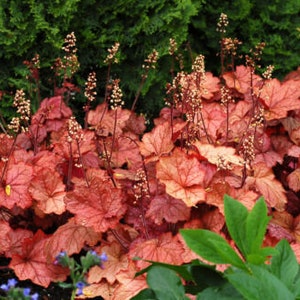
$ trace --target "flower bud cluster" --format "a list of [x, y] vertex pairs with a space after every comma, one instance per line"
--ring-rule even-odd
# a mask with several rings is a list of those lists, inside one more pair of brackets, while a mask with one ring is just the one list
[[178, 50], [177, 46], [177, 42], [174, 40], [176, 39], [170, 38], [169, 42], [170, 42], [169, 50], [169, 54], [172, 55], [174, 55], [177, 50]]
[[217, 168], [218, 172], [220, 170], [232, 170], [232, 166], [230, 162], [223, 156], [219, 155], [217, 159]]
[[226, 86], [222, 86], [221, 89], [221, 105], [226, 105], [232, 102], [234, 102], [234, 99], [231, 94], [230, 96], [230, 91]]
[[97, 86], [97, 82], [96, 73], [94, 72], [90, 72], [88, 76], [87, 82], [85, 84], [85, 92], [84, 94], [86, 98], [87, 98], [89, 102], [93, 102], [96, 98], [97, 93], [95, 90]]
[[243, 44], [236, 38], [223, 38], [221, 43], [223, 48], [224, 53], [227, 54], [235, 56], [237, 55], [237, 51], [238, 45], [239, 45]]
[[123, 94], [121, 88], [120, 89], [119, 84], [120, 80], [118, 79], [114, 79], [112, 83], [112, 92], [110, 97], [111, 109], [115, 110], [116, 109], [119, 107], [123, 107], [121, 106], [124, 105], [124, 101], [122, 100]]
[[267, 80], [272, 78], [272, 74], [274, 69], [274, 66], [272, 65], [268, 65], [266, 69], [262, 74], [263, 78], [267, 79]]
[[65, 44], [62, 48], [62, 50], [64, 50], [66, 54], [64, 57], [64, 62], [62, 62], [62, 69], [69, 71], [71, 74], [69, 75], [73, 75], [78, 69], [80, 65], [76, 54], [77, 53], [76, 42], [76, 38], [74, 32], [73, 32], [69, 34], [68, 34], [65, 39]]
[[226, 27], [227, 27], [229, 23], [227, 15], [223, 13], [222, 12], [219, 18], [219, 20], [217, 24], [217, 28], [216, 30], [221, 33], [225, 33], [226, 31]]
[[147, 78], [147, 72], [151, 69], [155, 69], [159, 54], [154, 48], [153, 51], [148, 55], [147, 59], [144, 60], [145, 64], [142, 65], [142, 67], [145, 71], [146, 69], [146, 74], [143, 75], [143, 78]]
[[250, 164], [255, 158], [254, 138], [254, 134], [251, 134], [244, 138], [242, 145], [242, 151], [241, 151], [244, 158], [244, 160], [246, 164]]
[[143, 196], [148, 197], [150, 196], [149, 192], [148, 183], [147, 177], [145, 172], [143, 169], [139, 169], [136, 174], [135, 177], [135, 182], [133, 186], [134, 195], [135, 197], [135, 202], [134, 202], [136, 205], [136, 201], [140, 200]]
[[70, 144], [73, 140], [76, 140], [78, 142], [82, 141], [83, 139], [83, 134], [81, 125], [77, 122], [74, 116], [71, 116], [69, 120], [68, 121], [68, 133], [67, 140]]
[[119, 49], [120, 43], [116, 42], [115, 43], [112, 47], [107, 50], [108, 52], [109, 53], [104, 61], [104, 63], [118, 63], [119, 61], [117, 57], [116, 56], [117, 53]]

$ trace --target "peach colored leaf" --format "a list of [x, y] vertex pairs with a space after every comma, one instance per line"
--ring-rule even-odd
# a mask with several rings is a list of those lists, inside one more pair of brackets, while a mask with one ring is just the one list
[[55, 265], [54, 265], [53, 261], [48, 262], [46, 258], [44, 250], [48, 238], [43, 232], [39, 230], [34, 236], [33, 238], [28, 238], [23, 240], [22, 250], [22, 254], [13, 254], [11, 261], [9, 265], [9, 268], [13, 269], [17, 277], [21, 280], [25, 280], [30, 279], [34, 284], [40, 285], [47, 288], [52, 281], [65, 281], [68, 273], [68, 269]]
[[253, 165], [254, 171], [254, 176], [247, 176], [246, 182], [247, 186], [251, 189], [255, 189], [261, 193], [265, 199], [268, 205], [275, 208], [279, 211], [283, 211], [287, 200], [285, 191], [283, 187], [280, 182], [276, 180], [271, 168], [270, 170], [264, 163], [260, 163]]
[[194, 145], [202, 156], [206, 158], [210, 163], [215, 165], [221, 168], [228, 166], [229, 170], [230, 169], [232, 164], [239, 166], [244, 166], [243, 159], [235, 153], [236, 151], [235, 149], [231, 147], [221, 146], [214, 146], [210, 144], [202, 144], [201, 142], [197, 141], [196, 141]]
[[157, 177], [160, 181], [166, 185], [166, 192], [170, 195], [175, 198], [180, 199], [189, 207], [196, 205], [199, 202], [205, 200], [205, 193], [204, 189], [202, 185], [204, 180], [205, 174], [205, 169], [195, 157], [191, 157], [186, 154], [178, 149], [175, 150], [170, 157], [162, 157], [157, 164], [156, 168], [157, 170]]
[[287, 176], [287, 181], [289, 186], [293, 191], [298, 192], [300, 189], [300, 169], [297, 169], [295, 170]]
[[32, 180], [30, 184], [29, 191], [35, 201], [37, 201], [37, 207], [45, 213], [47, 214], [54, 213], [59, 215], [63, 213], [66, 209], [65, 208], [64, 198], [66, 193], [65, 190], [65, 186], [62, 181], [62, 179], [58, 173], [58, 172], [46, 168], [40, 171]]
[[1, 235], [0, 244], [0, 253], [3, 253], [7, 251], [10, 247], [10, 242], [8, 238], [8, 235], [11, 230], [12, 230], [8, 222], [0, 220], [0, 237]]
[[172, 150], [174, 148], [174, 144], [172, 140], [172, 129], [169, 122], [164, 123], [157, 126], [150, 132], [143, 135], [142, 141], [140, 144], [140, 150], [142, 155], [146, 157], [152, 156], [153, 160], [157, 160], [161, 156], [165, 154], [169, 154]]
[[161, 225], [165, 219], [165, 221], [171, 223], [176, 223], [179, 221], [185, 221], [189, 219], [190, 215], [190, 208], [186, 206], [186, 204], [181, 200], [174, 198], [167, 194], [162, 194], [160, 195], [156, 195], [151, 201], [149, 207], [147, 211], [146, 216], [152, 219], [156, 224]]
[[117, 300], [121, 299], [124, 300], [128, 300], [132, 299], [134, 295], [138, 294], [138, 292], [148, 287], [146, 280], [146, 276], [142, 275], [135, 277], [136, 272], [138, 271], [133, 261], [131, 260], [127, 269], [128, 270], [122, 270], [116, 275], [117, 279], [120, 283], [116, 288], [113, 293], [113, 295], [112, 300]]
[[70, 255], [75, 253], [79, 253], [85, 245], [94, 246], [99, 242], [101, 238], [101, 234], [96, 232], [91, 228], [82, 225], [76, 224], [74, 218], [68, 220], [66, 224], [60, 226], [48, 240], [47, 244], [45, 247], [48, 256], [52, 259], [61, 251], [66, 251]]
[[277, 79], [272, 79], [265, 84], [260, 92], [260, 99], [265, 107], [264, 114], [266, 120], [268, 121], [276, 119], [280, 119], [287, 116], [288, 111], [292, 110], [296, 110], [300, 108], [300, 84], [292, 80], [286, 81], [282, 83]]
[[93, 227], [96, 232], [104, 232], [111, 228], [114, 228], [119, 222], [125, 213], [126, 207], [123, 200], [124, 198], [123, 192], [119, 189], [114, 187], [109, 180], [105, 180], [98, 177], [94, 177], [89, 182], [89, 186], [83, 185], [76, 185], [73, 192], [68, 192], [65, 198], [66, 208], [75, 215], [75, 219], [78, 224], [89, 227]]
[[[117, 283], [116, 283], [112, 285], [110, 284], [106, 281], [102, 281], [99, 283], [93, 283], [88, 285], [83, 288], [82, 293], [84, 293], [80, 296], [76, 296], [76, 300], [83, 299], [103, 299], [112, 300], [113, 294], [113, 292], [118, 285]], [[123, 298], [119, 298], [119, 300], [123, 300]]]
[[22, 243], [24, 239], [28, 238], [32, 238], [34, 234], [32, 231], [26, 229], [18, 228], [18, 229], [10, 231], [7, 238], [8, 238], [9, 242], [9, 248], [5, 253], [6, 257], [12, 257], [13, 254], [21, 254], [22, 252]]
[[171, 233], [167, 231], [167, 233], [162, 234], [158, 237], [140, 243], [131, 249], [129, 253], [130, 257], [139, 257], [143, 259], [136, 262], [137, 266], [141, 269], [148, 266], [150, 264], [143, 260], [149, 260], [171, 264], [179, 265], [183, 263], [183, 257], [184, 251], [183, 247], [178, 238], [178, 236], [173, 237]]
[[236, 67], [236, 71], [234, 72], [228, 72], [223, 75], [224, 80], [225, 78], [226, 84], [229, 88], [234, 89], [240, 93], [243, 94], [250, 92], [251, 87], [251, 83], [254, 87], [255, 86], [259, 85], [261, 81], [260, 77], [254, 74], [251, 75], [251, 71], [249, 67], [246, 67], [242, 65]]
[[290, 244], [292, 249], [293, 249], [294, 252], [297, 260], [300, 265], [300, 242], [296, 242], [298, 243], [294, 243]]
[[114, 242], [109, 245], [104, 246], [96, 249], [97, 252], [102, 253], [106, 253], [108, 259], [105, 263], [103, 268], [99, 267], [100, 266], [95, 266], [89, 271], [88, 280], [89, 283], [99, 283], [104, 277], [112, 285], [116, 280], [116, 274], [122, 270], [127, 270], [129, 263], [129, 259], [127, 255], [126, 255], [118, 242]]
[[4, 180], [5, 184], [0, 187], [0, 204], [10, 209], [15, 205], [16, 205], [22, 208], [28, 208], [32, 203], [32, 198], [28, 190], [29, 185], [32, 177], [33, 170], [31, 166], [22, 162], [13, 163], [13, 159], [8, 165], [7, 172], [5, 173]]

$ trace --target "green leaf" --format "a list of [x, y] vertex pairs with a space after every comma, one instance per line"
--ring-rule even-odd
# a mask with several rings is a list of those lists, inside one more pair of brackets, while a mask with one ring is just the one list
[[149, 270], [155, 266], [161, 266], [163, 267], [174, 271], [180, 276], [184, 279], [188, 281], [192, 281], [193, 279], [191, 272], [191, 264], [182, 265], [180, 266], [169, 264], [158, 262], [153, 261], [149, 260], [144, 260], [147, 262], [151, 263], [151, 265], [144, 269], [143, 269], [135, 274], [135, 276], [138, 276], [148, 272]]
[[294, 300], [295, 298], [293, 294], [286, 286], [286, 285], [271, 273], [266, 270], [265, 265], [260, 266], [252, 265], [248, 265], [251, 269], [251, 273], [241, 270], [237, 270], [232, 273], [227, 273], [226, 277], [232, 284], [246, 299], [253, 300], [262, 300], [260, 299], [269, 300]]
[[224, 238], [217, 234], [213, 232], [208, 230], [198, 229], [181, 229], [180, 232], [189, 248], [204, 259], [217, 264], [231, 264], [234, 266], [241, 268], [246, 268], [243, 261], [237, 254]]
[[252, 210], [248, 214], [246, 222], [246, 232], [245, 237], [247, 248], [247, 252], [252, 254], [257, 253], [260, 249], [262, 245], [267, 228], [268, 222], [269, 224], [270, 217], [267, 216], [267, 207], [265, 202], [263, 198], [260, 198], [256, 203]]
[[299, 265], [295, 256], [294, 252], [286, 240], [281, 240], [276, 246], [277, 251], [278, 249], [278, 254], [273, 256], [271, 260], [270, 271], [286, 285], [289, 289], [294, 290], [294, 285], [296, 277], [299, 272]]
[[224, 208], [226, 224], [231, 237], [235, 242], [237, 246], [245, 257], [248, 254], [246, 240], [245, 238], [246, 234], [246, 222], [248, 214], [248, 210], [243, 204], [229, 196], [225, 194], [224, 199]]
[[182, 284], [181, 280], [174, 271], [168, 269], [160, 266], [155, 266], [149, 270], [147, 277], [147, 282], [150, 287], [153, 291], [155, 295], [158, 300], [176, 300], [189, 299], [185, 295], [185, 290]]
[[132, 298], [130, 299], [133, 300], [155, 300], [157, 299], [152, 289], [145, 289], [141, 291], [136, 295]]
[[198, 294], [196, 299], [199, 300], [210, 300], [214, 299], [221, 300], [242, 300], [245, 298], [228, 282], [227, 282], [220, 287], [210, 287], [204, 290], [200, 293]]
[[221, 272], [218, 271], [214, 268], [213, 268], [206, 266], [193, 266], [192, 269], [192, 273], [194, 280], [196, 283], [198, 287], [203, 289], [209, 287], [209, 286], [213, 286], [215, 287], [223, 285], [226, 281], [223, 277]]

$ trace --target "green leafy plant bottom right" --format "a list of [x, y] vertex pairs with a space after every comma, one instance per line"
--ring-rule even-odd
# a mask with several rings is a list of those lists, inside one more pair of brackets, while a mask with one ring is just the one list
[[[267, 207], [263, 198], [259, 199], [251, 211], [238, 201], [225, 194], [224, 201], [225, 217], [227, 229], [234, 243], [233, 247], [221, 236], [211, 231], [202, 229], [183, 229], [179, 231], [190, 249], [210, 263], [205, 263], [199, 260], [195, 260], [188, 264], [179, 266], [154, 262], [147, 268], [141, 271], [137, 275], [147, 272], [147, 281], [149, 288], [143, 290], [132, 300], [153, 299], [161, 300], [190, 299], [187, 295], [196, 295], [196, 300], [211, 299], [222, 299], [277, 300], [300, 299], [300, 278], [299, 265], [288, 241], [283, 239], [274, 247], [263, 247], [262, 245], [270, 218], [267, 214]], [[229, 265], [224, 272], [220, 272], [216, 268], [217, 264]]]

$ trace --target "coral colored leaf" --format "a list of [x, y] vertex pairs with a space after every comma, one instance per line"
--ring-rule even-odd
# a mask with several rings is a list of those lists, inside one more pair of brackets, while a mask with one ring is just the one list
[[38, 231], [31, 240], [31, 238], [24, 239], [23, 244], [22, 254], [13, 254], [12, 259], [9, 265], [10, 268], [13, 269], [17, 277], [21, 280], [25, 280], [30, 279], [34, 283], [40, 285], [47, 288], [52, 281], [65, 281], [69, 270], [53, 264], [53, 261], [48, 262], [46, 258], [44, 250], [47, 242], [48, 238], [42, 231]]
[[150, 203], [149, 208], [147, 211], [146, 216], [152, 219], [156, 224], [161, 225], [164, 220], [170, 223], [176, 223], [179, 221], [185, 221], [189, 219], [190, 215], [190, 208], [186, 206], [184, 202], [178, 199], [174, 198], [167, 194], [161, 194], [163, 195], [158, 195], [153, 198]]
[[198, 141], [194, 144], [198, 150], [202, 157], [204, 157], [211, 163], [217, 166], [224, 167], [228, 166], [230, 168], [232, 164], [239, 166], [243, 166], [243, 159], [239, 156], [235, 154], [235, 149], [231, 147], [221, 146], [214, 146], [210, 144], [203, 144]]
[[203, 186], [202, 186], [205, 175], [205, 171], [204, 168], [198, 161], [195, 157], [190, 157], [186, 154], [180, 150], [176, 149], [170, 157], [162, 157], [157, 164], [157, 176], [160, 181], [166, 185], [166, 192], [175, 198], [180, 199], [189, 207], [196, 205], [199, 202], [205, 200], [205, 192]]
[[1, 235], [0, 243], [0, 253], [3, 253], [9, 249], [10, 245], [8, 237], [9, 232], [11, 231], [11, 227], [10, 227], [8, 222], [2, 221], [0, 221], [0, 237]]
[[118, 281], [120, 282], [119, 286], [114, 290], [112, 300], [116, 300], [120, 299], [124, 300], [128, 300], [132, 299], [134, 295], [138, 294], [138, 292], [148, 287], [145, 276], [143, 275], [142, 275], [135, 277], [136, 272], [138, 271], [135, 266], [133, 261], [130, 261], [130, 263], [128, 268], [129, 269], [120, 271], [116, 276]]
[[161, 156], [165, 154], [169, 154], [174, 147], [174, 144], [172, 140], [172, 129], [169, 122], [165, 122], [165, 123], [159, 125], [154, 128], [151, 132], [144, 134], [142, 141], [140, 144], [140, 150], [142, 155], [146, 157], [153, 156], [155, 161], [156, 160]]
[[32, 180], [30, 185], [29, 190], [34, 200], [37, 201], [37, 207], [45, 213], [47, 214], [54, 213], [59, 215], [63, 213], [65, 209], [64, 197], [66, 193], [65, 190], [65, 186], [62, 181], [62, 179], [58, 173], [49, 169], [45, 168], [38, 173]]
[[11, 230], [8, 234], [7, 238], [9, 243], [9, 248], [5, 253], [6, 257], [12, 257], [13, 254], [22, 254], [22, 243], [25, 238], [32, 238], [34, 234], [33, 233], [32, 231], [24, 229], [19, 228], [15, 230]]
[[59, 227], [50, 238], [49, 238], [45, 249], [47, 249], [47, 255], [52, 258], [56, 256], [60, 251], [66, 251], [70, 255], [80, 252], [82, 248], [86, 245], [94, 246], [101, 238], [101, 234], [97, 233], [91, 228], [82, 225], [76, 224], [73, 218], [69, 219], [67, 223]]
[[297, 169], [295, 170], [287, 176], [287, 181], [289, 186], [293, 191], [298, 192], [300, 189], [300, 169]]
[[184, 249], [177, 235], [173, 237], [171, 233], [167, 232], [168, 233], [161, 234], [159, 237], [142, 242], [137, 245], [132, 249], [131, 249], [129, 253], [131, 257], [139, 257], [143, 259], [137, 262], [137, 266], [142, 269], [150, 264], [144, 261], [143, 260], [150, 260], [158, 262], [162, 262], [170, 264], [174, 264], [179, 265], [183, 263], [183, 259]]
[[266, 167], [265, 163], [259, 163], [254, 166], [254, 176], [248, 176], [246, 180], [246, 184], [250, 189], [254, 188], [262, 194], [265, 199], [267, 204], [271, 207], [275, 208], [279, 211], [283, 211], [287, 200], [284, 188], [283, 187], [280, 182], [276, 180], [271, 168]]
[[98, 250], [99, 249], [95, 249], [100, 253], [106, 253], [108, 259], [105, 263], [103, 268], [96, 266], [89, 271], [88, 280], [89, 283], [95, 283], [100, 282], [104, 277], [112, 285], [116, 280], [116, 274], [122, 270], [127, 270], [129, 264], [129, 260], [128, 255], [124, 253], [124, 251], [121, 246], [118, 242], [113, 242], [112, 244], [102, 247]]
[[0, 159], [2, 159], [4, 160], [8, 158], [14, 142], [14, 139], [8, 135], [6, 134], [0, 134]]
[[29, 185], [32, 178], [33, 168], [29, 165], [22, 162], [13, 163], [13, 159], [9, 164], [4, 179], [5, 184], [0, 187], [0, 204], [10, 209], [15, 205], [16, 205], [22, 208], [26, 208], [32, 205], [32, 198], [28, 190]]
[[286, 81], [282, 83], [277, 79], [272, 79], [265, 84], [260, 92], [260, 101], [264, 104], [265, 108], [264, 115], [267, 121], [283, 118], [287, 116], [287, 112], [291, 110], [296, 110], [300, 108], [300, 86], [297, 82], [292, 80]]
[[253, 86], [254, 86], [258, 85], [261, 80], [259, 76], [251, 74], [252, 73], [249, 67], [246, 67], [242, 65], [236, 67], [236, 71], [234, 72], [228, 72], [223, 75], [223, 77], [225, 80], [228, 87], [237, 91], [242, 94], [245, 94], [249, 92], [251, 88], [251, 82]]
[[77, 185], [73, 191], [66, 194], [65, 201], [67, 209], [75, 215], [75, 219], [78, 224], [89, 227], [93, 227], [96, 232], [104, 232], [111, 228], [115, 227], [123, 216], [126, 210], [123, 200], [124, 195], [121, 190], [112, 186], [111, 182], [98, 177], [93, 177], [89, 183], [89, 187], [82, 185]]

